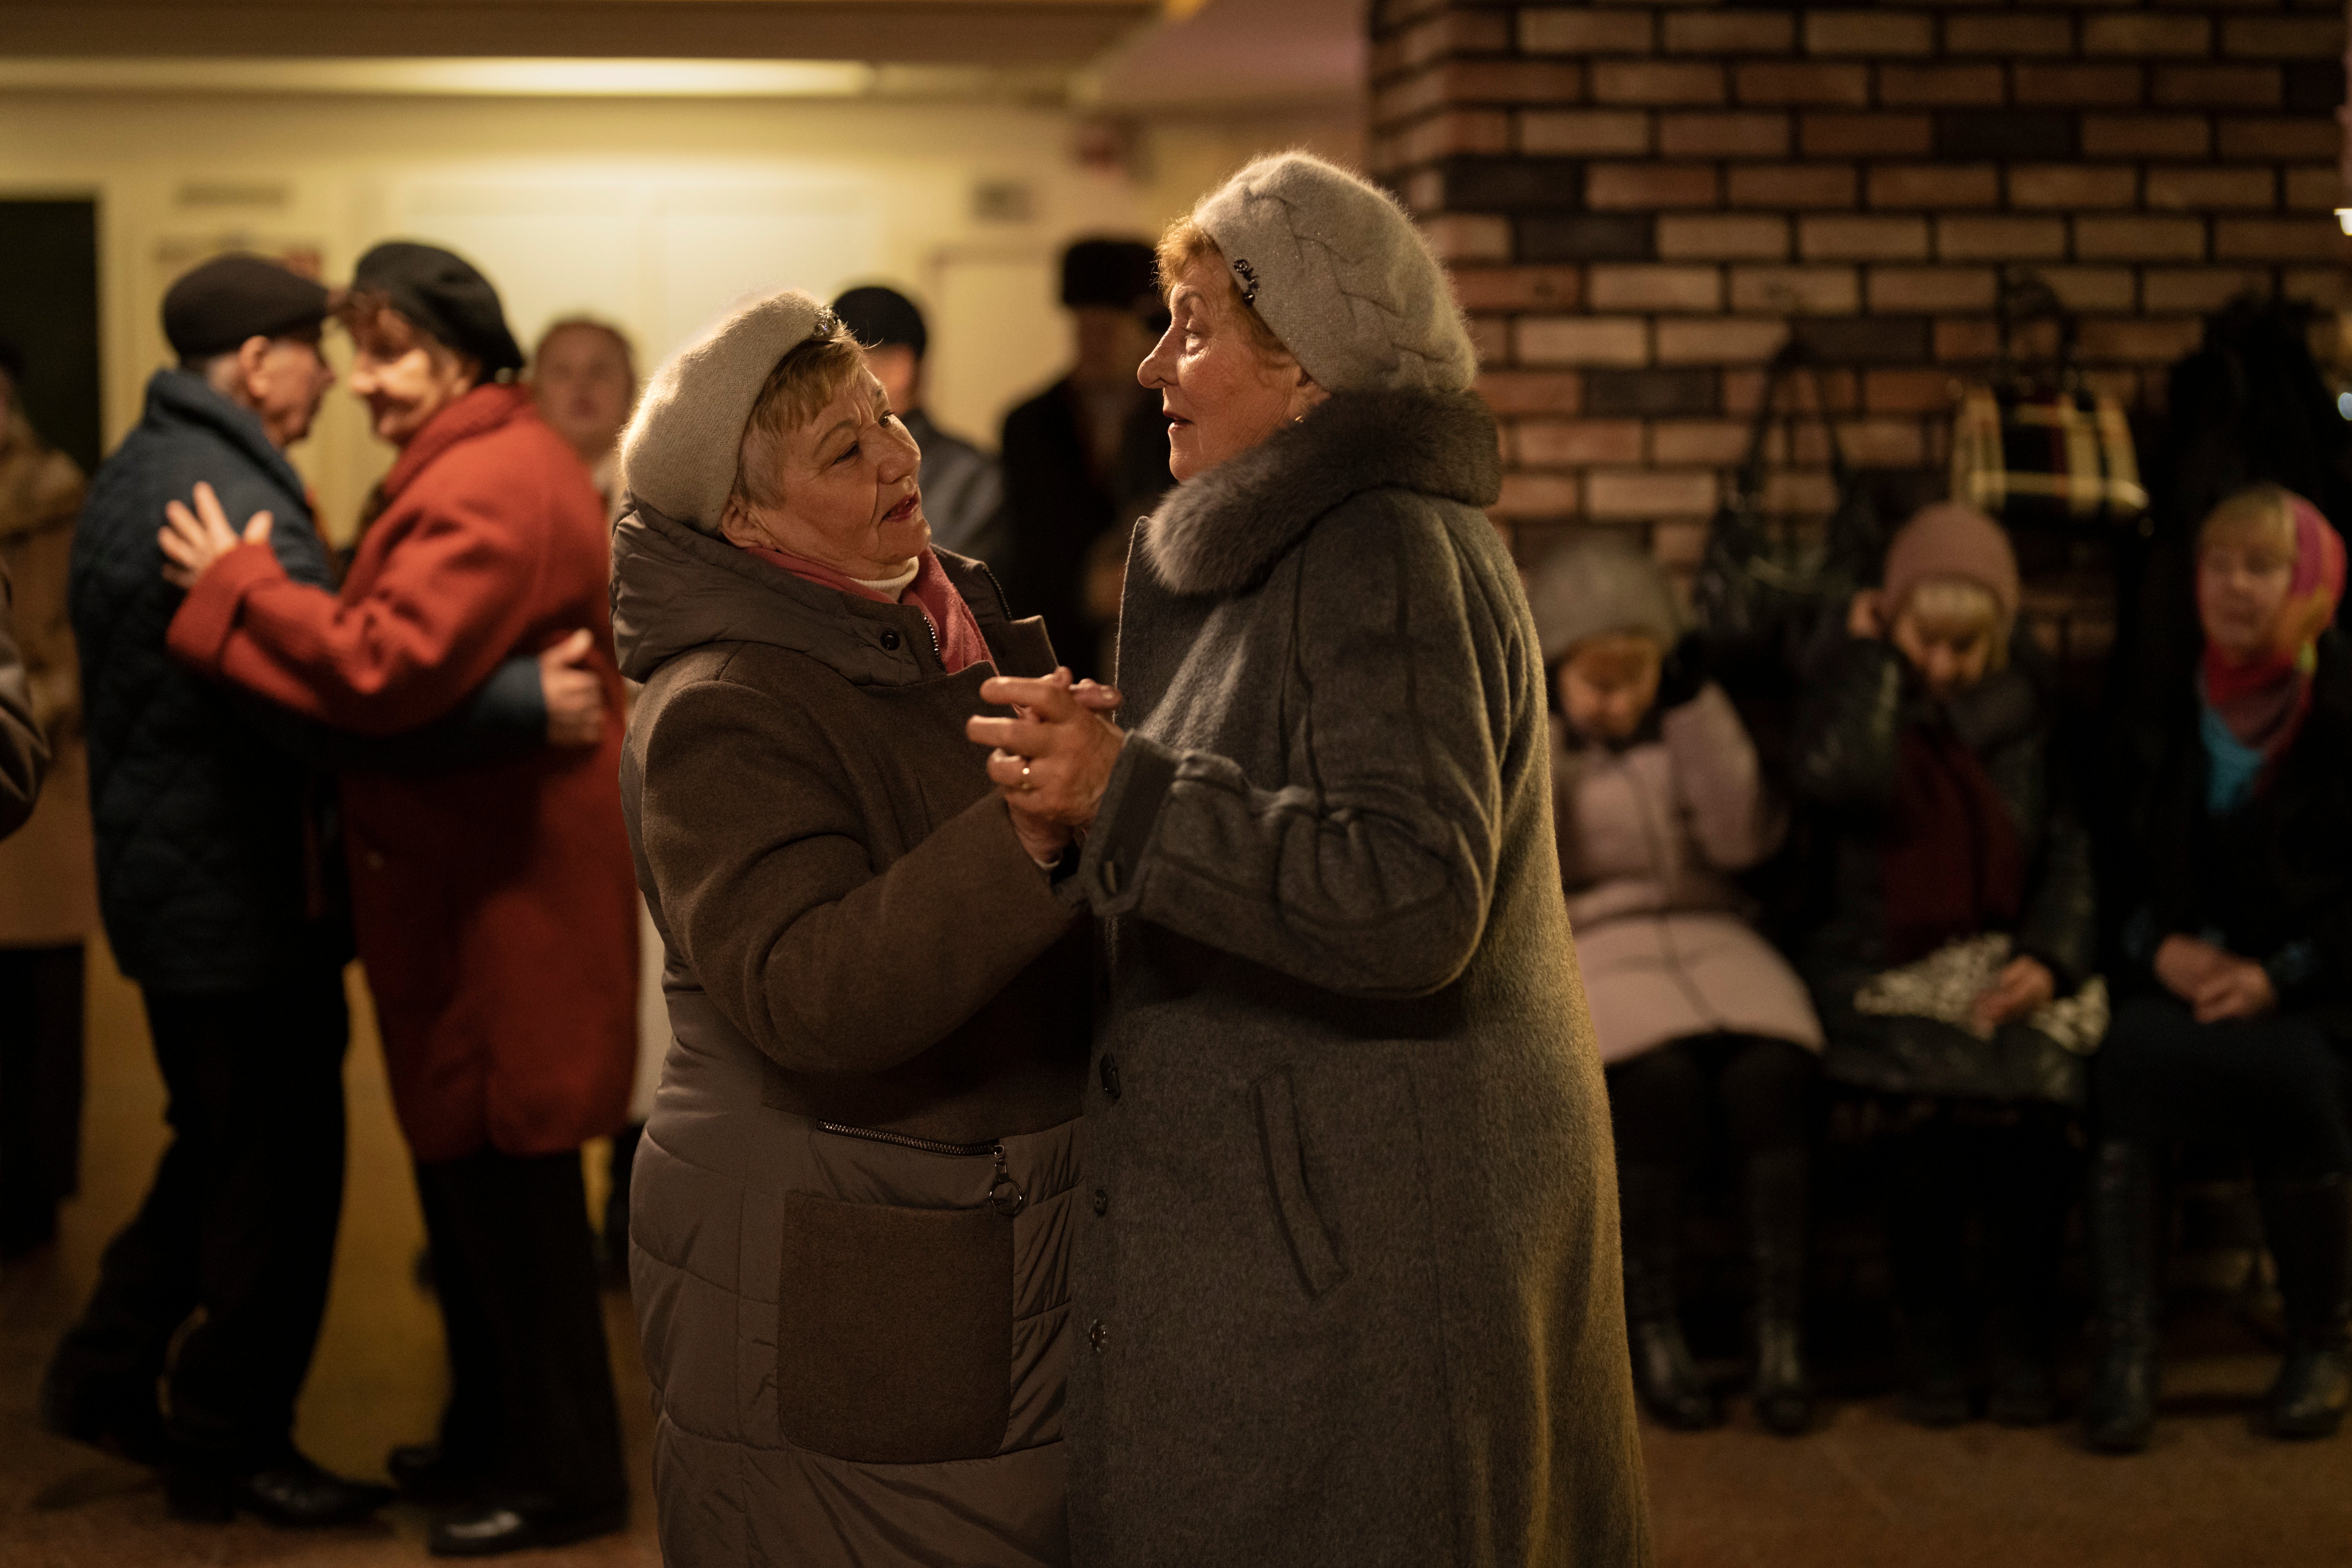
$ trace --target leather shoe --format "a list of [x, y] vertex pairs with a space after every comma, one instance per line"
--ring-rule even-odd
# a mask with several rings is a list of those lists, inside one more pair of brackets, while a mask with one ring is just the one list
[[79, 1382], [63, 1375], [53, 1363], [45, 1374], [37, 1397], [38, 1421], [43, 1429], [136, 1463], [152, 1467], [163, 1465], [170, 1456], [163, 1420], [152, 1379], [132, 1389], [102, 1388], [89, 1381]]
[[435, 1556], [490, 1556], [525, 1550], [564, 1545], [620, 1531], [627, 1522], [625, 1505], [600, 1510], [525, 1510], [499, 1506], [487, 1506], [449, 1514], [433, 1521], [427, 1538], [428, 1552]]
[[167, 1486], [167, 1503], [173, 1517], [199, 1522], [225, 1522], [237, 1511], [249, 1513], [279, 1527], [301, 1529], [333, 1527], [359, 1522], [395, 1499], [391, 1488], [337, 1477], [299, 1453], [291, 1453], [243, 1474], [225, 1473], [198, 1462], [185, 1461], [174, 1466]]

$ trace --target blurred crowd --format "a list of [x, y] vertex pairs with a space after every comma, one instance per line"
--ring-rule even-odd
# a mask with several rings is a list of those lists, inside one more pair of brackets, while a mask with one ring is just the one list
[[[152, 1184], [46, 1372], [39, 1415], [55, 1431], [162, 1468], [182, 1517], [340, 1524], [403, 1497], [435, 1507], [434, 1550], [479, 1555], [616, 1531], [628, 1496], [598, 1287], [626, 1274], [632, 1171], [671, 1035], [663, 961], [616, 789], [632, 690], [614, 652], [611, 530], [631, 504], [616, 464], [641, 389], [630, 338], [600, 319], [560, 319], [525, 353], [488, 278], [446, 249], [390, 241], [334, 290], [256, 255], [216, 257], [175, 281], [162, 306], [176, 364], [153, 374], [140, 423], [87, 481], [26, 422], [18, 357], [0, 344], [0, 560], [13, 586], [13, 637], [0, 650], [0, 1260], [48, 1246], [77, 1181], [85, 942], [98, 928], [144, 1000], [172, 1135]], [[1634, 1386], [1657, 1420], [1694, 1429], [1725, 1418], [1681, 1321], [1690, 1193], [1727, 1169], [1751, 1268], [1747, 1386], [1758, 1420], [1793, 1436], [1819, 1425], [1807, 1297], [1816, 1170], [1833, 1108], [1888, 1151], [1885, 1231], [1906, 1415], [1926, 1425], [2061, 1418], [2059, 1279], [2080, 1212], [2100, 1334], [2082, 1431], [2101, 1450], [2144, 1448], [2158, 1418], [2165, 1160], [2179, 1143], [2222, 1147], [2252, 1163], [2287, 1334], [2267, 1419], [2286, 1438], [2333, 1434], [2352, 1394], [2352, 666], [2336, 627], [2347, 559], [2337, 528], [2301, 496], [2257, 485], [2214, 509], [2194, 543], [2202, 658], [2189, 680], [2116, 704], [2096, 746], [2074, 744], [2053, 676], [2021, 624], [2018, 558], [1996, 521], [1954, 502], [1922, 510], [1893, 537], [1879, 581], [1801, 629], [1793, 702], [1771, 714], [1733, 701], [1711, 640], [1643, 551], [1581, 537], [1536, 564], [1527, 584], [1545, 668], [1559, 872], [1609, 1092]], [[1171, 486], [1161, 395], [1136, 374], [1170, 322], [1150, 246], [1108, 237], [1073, 245], [1061, 271], [1073, 348], [1067, 374], [1010, 412], [990, 454], [926, 412], [927, 321], [907, 294], [866, 285], [831, 303], [908, 437], [935, 546], [987, 563], [1003, 600], [982, 621], [1041, 616], [1060, 666], [1110, 680], [1131, 527]], [[328, 1473], [294, 1447], [293, 1415], [326, 1303], [344, 1171], [345, 963], [363, 961], [429, 1238], [421, 1271], [445, 1318], [451, 1394], [439, 1430], [390, 1450], [391, 1489]], [[350, 339], [346, 387], [396, 456], [346, 544], [331, 536], [289, 458], [338, 378], [320, 351], [330, 328]], [[612, 1139], [610, 1196], [592, 1225], [581, 1148]]]

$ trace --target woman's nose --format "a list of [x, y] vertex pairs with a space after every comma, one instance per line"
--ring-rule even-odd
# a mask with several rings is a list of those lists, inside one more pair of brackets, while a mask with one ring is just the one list
[[1137, 376], [1139, 384], [1148, 387], [1160, 387], [1171, 384], [1172, 378], [1168, 372], [1165, 362], [1172, 362], [1173, 355], [1171, 347], [1175, 330], [1172, 323], [1169, 330], [1160, 336], [1151, 351], [1138, 366]]
[[884, 482], [894, 482], [919, 469], [921, 458], [919, 446], [903, 425], [894, 422], [876, 426], [881, 444], [881, 449], [877, 458], [877, 468]]

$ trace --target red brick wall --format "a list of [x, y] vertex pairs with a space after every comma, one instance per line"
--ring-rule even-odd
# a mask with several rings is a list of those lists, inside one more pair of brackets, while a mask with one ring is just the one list
[[[1991, 303], [2000, 263], [2032, 265], [2080, 316], [2085, 374], [2139, 409], [2161, 408], [2163, 367], [2198, 342], [2201, 315], [2248, 287], [2352, 305], [2352, 251], [2336, 227], [2345, 21], [2339, 0], [1977, 4], [1800, 10], [1702, 4], [1507, 5], [1485, 0], [1376, 0], [1372, 165], [1423, 217], [1452, 266], [1485, 363], [1480, 386], [1502, 421], [1507, 479], [1496, 514], [1528, 558], [1554, 529], [1580, 522], [1642, 525], [1670, 568], [1692, 563], [1760, 393], [1760, 366], [1793, 330], [1838, 366], [1831, 395], [1849, 456], [1867, 467], [1936, 470], [1945, 463], [1955, 378], [1981, 374], [1995, 349]], [[1826, 504], [1819, 444], [1803, 442], [1776, 484], [1792, 511]]]

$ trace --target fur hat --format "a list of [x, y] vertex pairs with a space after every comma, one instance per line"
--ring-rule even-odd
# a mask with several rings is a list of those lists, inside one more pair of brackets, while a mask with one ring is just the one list
[[1554, 664], [1586, 639], [1611, 633], [1645, 633], [1671, 647], [1681, 635], [1682, 619], [1667, 583], [1652, 557], [1614, 534], [1593, 532], [1579, 536], [1553, 550], [1530, 575], [1528, 591], [1546, 665]]
[[1305, 153], [1290, 152], [1256, 160], [1197, 205], [1192, 216], [1220, 247], [1242, 293], [1313, 378], [1328, 391], [1408, 390], [1459, 391], [1472, 385], [1477, 359], [1442, 266], [1412, 220], [1395, 200], [1360, 176]]
[[1100, 237], [1078, 240], [1066, 248], [1061, 264], [1060, 302], [1066, 307], [1097, 306], [1149, 314], [1157, 306], [1156, 259], [1151, 246], [1131, 239]]
[[808, 293], [788, 289], [763, 296], [734, 312], [667, 362], [656, 374], [620, 441], [621, 482], [626, 493], [668, 517], [716, 535], [735, 480], [741, 439], [762, 385], [786, 352], [831, 327], [832, 313]]
[[1883, 575], [1883, 596], [1885, 613], [1890, 624], [1918, 584], [1932, 578], [1958, 578], [1978, 583], [1992, 595], [2004, 623], [2014, 621], [2021, 604], [2020, 576], [2013, 551], [2000, 525], [1981, 510], [1959, 502], [1947, 500], [1920, 510], [1895, 536], [1889, 548]]

